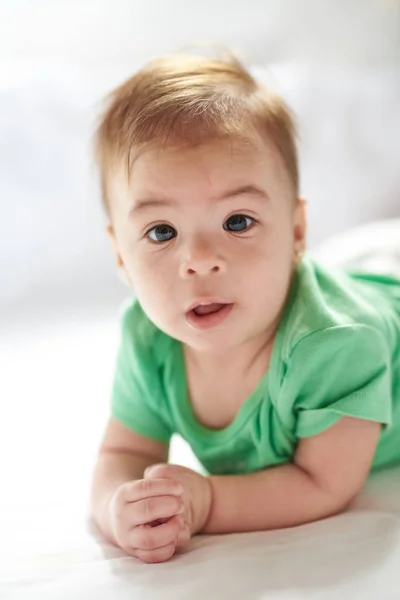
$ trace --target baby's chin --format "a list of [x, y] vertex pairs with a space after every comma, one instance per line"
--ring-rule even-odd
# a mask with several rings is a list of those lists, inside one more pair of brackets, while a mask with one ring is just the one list
[[227, 353], [238, 348], [247, 342], [248, 338], [243, 331], [235, 331], [233, 327], [223, 327], [210, 330], [202, 331], [193, 331], [185, 332], [185, 335], [180, 336], [180, 341], [186, 346], [194, 351], [201, 352], [209, 355], [212, 354], [223, 357]]
[[253, 318], [246, 325], [241, 311], [235, 311], [235, 306], [228, 316], [218, 325], [200, 329], [192, 325], [185, 315], [182, 318], [158, 314], [151, 319], [156, 326], [167, 335], [183, 344], [187, 347], [196, 351], [212, 354], [219, 355], [256, 342], [270, 336], [274, 325], [265, 317], [265, 310], [263, 316], [256, 319], [257, 310], [252, 314]]
[[159, 329], [172, 338], [180, 342], [189, 348], [195, 351], [211, 353], [222, 353], [240, 344], [240, 340], [234, 339], [233, 332], [228, 330], [225, 332], [223, 327], [218, 327], [202, 331], [191, 327], [187, 323], [179, 324], [178, 326], [169, 324], [162, 320], [152, 321]]
[[231, 340], [227, 339], [220, 335], [214, 337], [210, 336], [195, 339], [187, 337], [188, 338], [182, 341], [187, 347], [194, 351], [207, 353], [208, 354], [222, 355], [228, 351], [236, 347], [239, 345], [235, 343]]
[[232, 350], [244, 344], [253, 338], [260, 336], [259, 326], [255, 326], [258, 331], [254, 331], [254, 323], [253, 324], [253, 329], [244, 328], [242, 319], [237, 319], [234, 315], [230, 315], [217, 326], [213, 326], [204, 329], [200, 329], [190, 324], [190, 320], [185, 317], [181, 319], [171, 319], [163, 318], [159, 315], [154, 317], [153, 322], [159, 329], [172, 338], [180, 342], [189, 348], [201, 352], [219, 354]]

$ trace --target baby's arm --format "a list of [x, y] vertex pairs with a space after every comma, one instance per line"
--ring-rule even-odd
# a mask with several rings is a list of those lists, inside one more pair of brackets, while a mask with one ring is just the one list
[[[92, 483], [92, 513], [95, 521], [105, 536], [114, 543], [120, 546], [128, 553], [138, 557], [147, 562], [158, 562], [169, 559], [175, 551], [178, 538], [184, 524], [179, 514], [182, 507], [182, 486], [170, 479], [156, 479], [150, 482], [143, 480], [144, 469], [156, 463], [166, 461], [168, 457], [168, 445], [142, 436], [127, 428], [111, 417], [108, 424], [99, 452]], [[163, 523], [156, 527], [149, 526], [154, 521]]]
[[203, 533], [224, 533], [281, 528], [303, 524], [330, 516], [344, 510], [361, 489], [369, 472], [378, 441], [381, 427], [379, 423], [343, 416], [336, 424], [320, 434], [300, 441], [293, 462], [248, 475], [214, 476], [209, 477], [212, 489], [212, 504], [206, 524]]

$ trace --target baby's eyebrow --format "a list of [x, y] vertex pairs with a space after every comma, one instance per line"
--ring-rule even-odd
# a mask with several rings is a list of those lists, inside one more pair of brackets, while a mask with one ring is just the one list
[[[177, 200], [169, 197], [145, 197], [136, 199], [134, 204], [131, 208], [129, 212], [130, 215], [135, 215], [150, 208], [170, 206], [177, 206], [178, 204]], [[251, 184], [242, 186], [225, 191], [224, 193], [215, 198], [215, 202], [224, 201], [241, 195], [252, 196], [261, 200], [269, 200], [269, 197], [265, 191]]]
[[260, 199], [269, 200], [268, 194], [263, 190], [252, 184], [241, 186], [240, 187], [229, 190], [217, 198], [216, 200], [224, 200], [241, 195], [253, 196]]
[[163, 206], [175, 206], [178, 204], [174, 199], [165, 197], [166, 198], [149, 197], [144, 198], [140, 198], [135, 200], [134, 204], [129, 211], [129, 214], [132, 215], [139, 213], [150, 208], [158, 207]]

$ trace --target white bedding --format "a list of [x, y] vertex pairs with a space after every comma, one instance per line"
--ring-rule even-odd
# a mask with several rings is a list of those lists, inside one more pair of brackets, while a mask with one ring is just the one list
[[[9, 571], [2, 598], [25, 598], [41, 600], [103, 600], [153, 599], [180, 600], [209, 598], [250, 599], [332, 599], [336, 598], [399, 599], [400, 529], [400, 469], [373, 478], [355, 507], [351, 512], [317, 523], [283, 531], [211, 537], [199, 537], [194, 540], [188, 552], [160, 565], [145, 565], [110, 547], [98, 545], [83, 529], [79, 521], [65, 533], [65, 525], [59, 526], [58, 517], [65, 518], [65, 512], [54, 513], [53, 541], [46, 549], [31, 548], [31, 559], [25, 548], [23, 561], [15, 572]], [[63, 541], [58, 537], [64, 533], [66, 537]]]
[[[0, 510], [0, 599], [76, 600], [178, 599], [222, 598], [269, 599], [400, 598], [400, 467], [371, 476], [362, 494], [347, 513], [316, 523], [292, 529], [271, 532], [195, 538], [187, 552], [162, 565], [145, 565], [101, 541], [87, 517], [89, 478], [107, 410], [107, 400], [117, 339], [117, 323], [105, 320], [69, 322], [27, 332], [23, 327], [3, 333], [0, 342], [0, 363], [2, 370], [0, 381], [0, 443], [1, 477]], [[321, 251], [327, 262], [343, 262], [375, 244], [374, 257], [384, 265], [398, 263], [393, 259], [400, 246], [400, 220], [362, 230], [328, 245]], [[194, 467], [196, 461], [182, 441], [174, 440], [172, 460]]]

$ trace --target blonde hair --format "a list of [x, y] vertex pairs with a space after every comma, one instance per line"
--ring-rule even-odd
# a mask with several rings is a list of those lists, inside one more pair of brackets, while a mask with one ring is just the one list
[[221, 138], [249, 140], [249, 135], [256, 132], [266, 137], [275, 147], [281, 156], [296, 196], [299, 188], [298, 164], [293, 115], [281, 97], [260, 85], [244, 67], [232, 56], [227, 60], [176, 55], [151, 62], [128, 80], [111, 92], [108, 98], [108, 105], [101, 118], [95, 137], [95, 155], [100, 171], [103, 200], [106, 211], [110, 201], [107, 184], [114, 166], [124, 162], [129, 179], [134, 153], [149, 143], [161, 146], [183, 144], [197, 145]]

